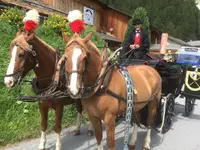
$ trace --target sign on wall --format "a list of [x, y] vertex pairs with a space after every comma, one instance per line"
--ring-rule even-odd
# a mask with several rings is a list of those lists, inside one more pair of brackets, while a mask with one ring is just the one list
[[93, 25], [94, 12], [93, 9], [86, 7], [84, 7], [83, 14], [83, 19], [85, 24]]

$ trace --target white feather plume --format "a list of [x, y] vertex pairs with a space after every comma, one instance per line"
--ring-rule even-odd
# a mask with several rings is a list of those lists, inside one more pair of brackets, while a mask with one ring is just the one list
[[69, 22], [73, 22], [73, 21], [78, 19], [82, 20], [82, 12], [78, 10], [73, 10], [68, 13], [68, 17], [67, 18]]
[[40, 18], [38, 11], [34, 9], [30, 10], [26, 13], [26, 15], [23, 20], [23, 22], [26, 22], [27, 20], [31, 20], [38, 24], [40, 20], [39, 16]]

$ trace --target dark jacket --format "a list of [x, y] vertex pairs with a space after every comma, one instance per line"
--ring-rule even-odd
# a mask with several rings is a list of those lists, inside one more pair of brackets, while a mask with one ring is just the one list
[[[148, 32], [142, 29], [141, 28], [140, 37], [140, 48], [136, 49], [135, 49], [130, 58], [131, 59], [142, 59], [145, 54], [149, 51], [149, 47], [150, 43], [149, 41]], [[132, 44], [134, 44], [135, 35], [136, 35], [135, 31], [132, 31], [125, 42], [124, 42], [122, 46], [123, 48], [121, 54], [121, 56], [125, 54], [130, 50], [131, 50], [129, 46]], [[127, 58], [131, 52], [129, 54], [124, 57], [121, 58]]]

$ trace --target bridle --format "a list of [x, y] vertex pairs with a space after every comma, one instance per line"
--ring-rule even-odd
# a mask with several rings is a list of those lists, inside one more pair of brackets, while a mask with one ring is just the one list
[[[80, 87], [78, 94], [76, 95], [83, 94], [84, 92], [84, 77], [87, 72], [88, 59], [87, 55], [84, 59], [85, 59], [85, 66], [84, 70], [80, 71], [78, 70], [73, 70], [69, 72], [66, 70], [65, 71], [66, 80], [68, 85], [69, 85], [69, 77], [72, 73], [76, 73], [80, 75], [81, 77], [81, 89]], [[66, 46], [66, 48], [70, 46], [71, 45], [79, 45], [84, 48], [82, 45], [75, 41], [73, 41], [73, 42]], [[65, 55], [65, 62], [67, 62], [67, 59]], [[68, 93], [72, 93], [69, 91], [69, 88], [66, 89], [68, 89]], [[69, 94], [72, 96], [74, 95]]]
[[[39, 66], [39, 65], [36, 52], [34, 51], [32, 45], [29, 44], [28, 48], [26, 48], [22, 47], [18, 42], [13, 45], [22, 49], [30, 54], [31, 54], [31, 57], [32, 55], [36, 63], [34, 67], [34, 68]], [[22, 73], [24, 69], [24, 66], [20, 68], [15, 71], [14, 73], [5, 75], [4, 77], [8, 77], [15, 76], [19, 75], [19, 78], [17, 82], [18, 84], [23, 78]], [[22, 59], [27, 59], [25, 58], [24, 58]], [[31, 59], [28, 60], [31, 61]]]

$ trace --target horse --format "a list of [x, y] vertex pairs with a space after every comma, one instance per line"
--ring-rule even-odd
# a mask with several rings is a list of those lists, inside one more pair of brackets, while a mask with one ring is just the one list
[[[106, 71], [105, 67], [109, 60], [103, 57], [106, 57], [105, 52], [100, 53], [97, 48], [90, 39], [92, 32], [89, 32], [86, 36], [82, 38], [76, 33], [70, 38], [66, 35], [62, 36], [66, 44], [64, 55], [66, 59], [65, 69], [69, 96], [74, 98], [78, 98], [82, 97], [81, 102], [83, 106], [87, 113], [88, 117], [92, 124], [97, 142], [98, 146], [98, 150], [103, 150], [102, 141], [102, 124], [101, 120], [103, 120], [105, 124], [107, 139], [107, 145], [109, 150], [114, 150], [115, 140], [114, 136], [115, 126], [115, 120], [117, 115], [122, 115], [126, 113], [126, 103], [118, 99], [126, 97], [126, 86], [123, 78], [120, 72], [119, 67], [114, 65], [111, 71], [110, 75], [110, 79], [108, 81], [107, 89], [102, 93], [97, 95], [97, 90], [102, 88], [103, 77]], [[134, 84], [135, 91], [135, 95], [133, 99], [133, 113], [135, 117], [134, 122], [134, 130], [132, 134], [131, 138], [128, 144], [130, 149], [135, 147], [136, 142], [137, 138], [137, 128], [140, 124], [140, 115], [139, 111], [145, 107], [147, 107], [147, 111], [146, 122], [147, 131], [145, 139], [143, 146], [143, 150], [150, 150], [151, 134], [151, 130], [156, 117], [157, 109], [161, 99], [161, 78], [157, 71], [153, 67], [146, 65], [142, 64], [138, 65], [127, 66], [126, 68]], [[89, 91], [85, 89], [91, 89], [89, 95], [84, 93]], [[106, 92], [106, 91], [110, 90], [112, 94]]]
[[[5, 84], [9, 89], [17, 85], [18, 80], [26, 76], [29, 71], [33, 70], [36, 77], [36, 79], [33, 90], [38, 94], [48, 90], [51, 84], [53, 76], [54, 75], [59, 58], [57, 51], [52, 47], [46, 43], [36, 36], [34, 32], [32, 33], [22, 31], [18, 31], [15, 38], [11, 41], [10, 46], [10, 60], [6, 75], [4, 79]], [[70, 98], [65, 98], [63, 99], [52, 99], [38, 102], [41, 119], [41, 139], [39, 144], [38, 149], [41, 150], [45, 149], [46, 138], [46, 134], [48, 115], [48, 109], [55, 109], [56, 119], [56, 123], [55, 130], [57, 137], [56, 150], [61, 150], [61, 142], [60, 138], [62, 117], [63, 113], [63, 109], [64, 105], [70, 105], [75, 103], [76, 108], [78, 112], [77, 116], [76, 127], [75, 125], [74, 135], [80, 135], [80, 130], [82, 114], [82, 106], [80, 100], [74, 100]], [[93, 134], [91, 124], [89, 124], [88, 129], [88, 134], [89, 136]]]

